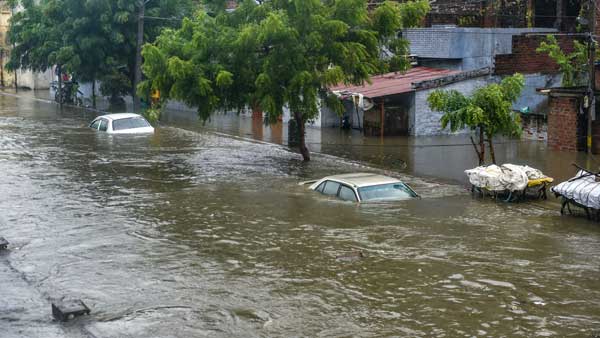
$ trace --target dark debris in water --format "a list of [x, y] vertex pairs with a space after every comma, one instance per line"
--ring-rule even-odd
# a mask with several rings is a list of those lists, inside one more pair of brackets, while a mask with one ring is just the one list
[[9, 243], [4, 237], [0, 237], [0, 250], [6, 250], [9, 244]]
[[65, 322], [73, 318], [84, 315], [89, 315], [91, 311], [83, 301], [79, 300], [67, 300], [61, 301], [53, 302], [51, 306], [52, 310], [52, 314], [54, 318], [58, 321]]
[[360, 260], [366, 257], [362, 250], [358, 250], [360, 251], [354, 251], [336, 256], [336, 260], [342, 262], [352, 262]]

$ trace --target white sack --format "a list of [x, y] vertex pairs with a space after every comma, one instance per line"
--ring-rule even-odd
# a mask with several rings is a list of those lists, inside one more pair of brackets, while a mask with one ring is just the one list
[[[589, 208], [600, 209], [600, 182], [596, 182], [596, 177], [594, 174], [574, 180], [573, 179], [561, 183], [551, 188], [552, 191]], [[586, 171], [579, 171], [575, 177], [576, 178], [588, 174]]]
[[507, 190], [512, 191], [519, 191], [526, 188], [529, 180], [533, 180], [546, 177], [541, 171], [527, 166], [522, 166], [510, 164], [505, 164], [501, 166], [494, 165], [477, 167], [473, 169], [467, 170], [464, 172], [468, 175], [470, 183], [475, 186], [480, 188], [484, 188], [491, 191], [503, 191]]

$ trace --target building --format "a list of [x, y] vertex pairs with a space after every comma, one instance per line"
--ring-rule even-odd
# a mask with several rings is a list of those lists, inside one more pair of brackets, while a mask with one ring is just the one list
[[[491, 71], [489, 68], [467, 71], [452, 70], [417, 66], [404, 73], [390, 73], [370, 78], [372, 83], [359, 86], [347, 86], [341, 85], [330, 89], [342, 99], [346, 108], [345, 118], [350, 121], [352, 127], [363, 130], [366, 136], [398, 136], [407, 135], [420, 136], [444, 134], [439, 121], [443, 113], [432, 111], [428, 107], [427, 98], [432, 91], [437, 89], [456, 90], [465, 93], [469, 93], [488, 82]], [[329, 110], [324, 109], [321, 116], [322, 126], [340, 126], [340, 117]]]
[[[577, 26], [576, 19], [580, 12], [582, 0], [506, 0], [502, 1], [492, 0], [430, 0], [431, 10], [425, 19], [424, 26], [443, 25], [455, 25], [463, 27], [506, 28], [528, 28], [532, 27], [545, 28], [554, 28], [560, 31], [574, 32]], [[379, 0], [370, 0], [373, 7], [382, 2]]]
[[[8, 1], [0, 1], [0, 87], [16, 87], [30, 89], [48, 89], [52, 81], [53, 77], [51, 69], [41, 73], [32, 72], [27, 70], [18, 70], [15, 72], [10, 72], [5, 69], [5, 66], [9, 59], [11, 47], [6, 40], [9, 27], [10, 19], [12, 17], [13, 9], [9, 8]], [[15, 81], [15, 75], [16, 77], [16, 84]]]

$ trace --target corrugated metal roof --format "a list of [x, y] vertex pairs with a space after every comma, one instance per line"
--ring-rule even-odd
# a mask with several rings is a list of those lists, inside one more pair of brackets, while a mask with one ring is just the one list
[[412, 68], [405, 73], [389, 73], [371, 77], [371, 84], [366, 83], [362, 86], [352, 86], [340, 85], [330, 88], [331, 91], [347, 91], [353, 93], [359, 93], [369, 98], [376, 98], [391, 95], [404, 93], [413, 91], [412, 84], [418, 82], [439, 78], [459, 73], [459, 71], [431, 68], [421, 66]]

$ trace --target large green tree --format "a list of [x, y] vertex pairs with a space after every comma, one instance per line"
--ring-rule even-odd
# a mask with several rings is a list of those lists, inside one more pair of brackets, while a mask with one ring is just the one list
[[493, 137], [497, 135], [512, 136], [518, 136], [522, 133], [520, 115], [512, 110], [512, 105], [519, 97], [524, 87], [524, 76], [519, 74], [504, 78], [499, 84], [492, 84], [476, 89], [471, 96], [467, 96], [455, 90], [437, 90], [430, 94], [428, 101], [430, 108], [435, 111], [439, 111], [444, 113], [441, 119], [442, 128], [448, 127], [454, 132], [467, 128], [479, 132], [479, 149], [471, 136], [471, 141], [478, 156], [480, 166], [485, 163], [485, 141], [487, 137], [492, 162], [496, 163], [493, 141]]
[[[12, 0], [11, 5], [21, 7], [11, 19], [8, 35], [8, 41], [16, 46], [11, 52], [8, 67], [12, 69], [29, 69], [35, 71], [43, 71], [57, 64], [62, 69], [74, 75], [76, 79], [83, 81], [103, 81], [103, 94], [110, 96], [123, 95], [133, 92], [131, 81], [134, 67], [137, 26], [137, 0]], [[147, 3], [145, 41], [153, 41], [163, 27], [178, 25], [180, 18], [187, 14], [191, 14], [194, 0], [152, 0]]]
[[398, 29], [419, 23], [429, 8], [428, 2], [423, 0], [401, 4], [386, 1], [372, 13], [368, 13], [366, 0], [287, 0], [243, 1], [234, 12], [225, 12], [223, 0], [208, 1], [212, 16], [200, 10], [193, 18], [185, 19], [180, 29], [164, 30], [155, 43], [146, 45], [143, 50], [144, 62], [143, 70], [148, 80], [141, 84], [139, 91], [160, 90], [163, 100], [176, 99], [198, 108], [199, 115], [205, 121], [216, 110], [242, 109], [246, 107], [265, 112], [267, 121], [275, 123], [287, 108], [298, 126], [300, 150], [304, 160], [310, 160], [310, 155], [305, 143], [305, 124], [317, 117], [321, 98], [327, 96], [327, 88], [340, 83], [361, 84], [368, 80], [372, 74], [392, 70], [402, 71], [408, 69], [408, 44], [397, 36]]

